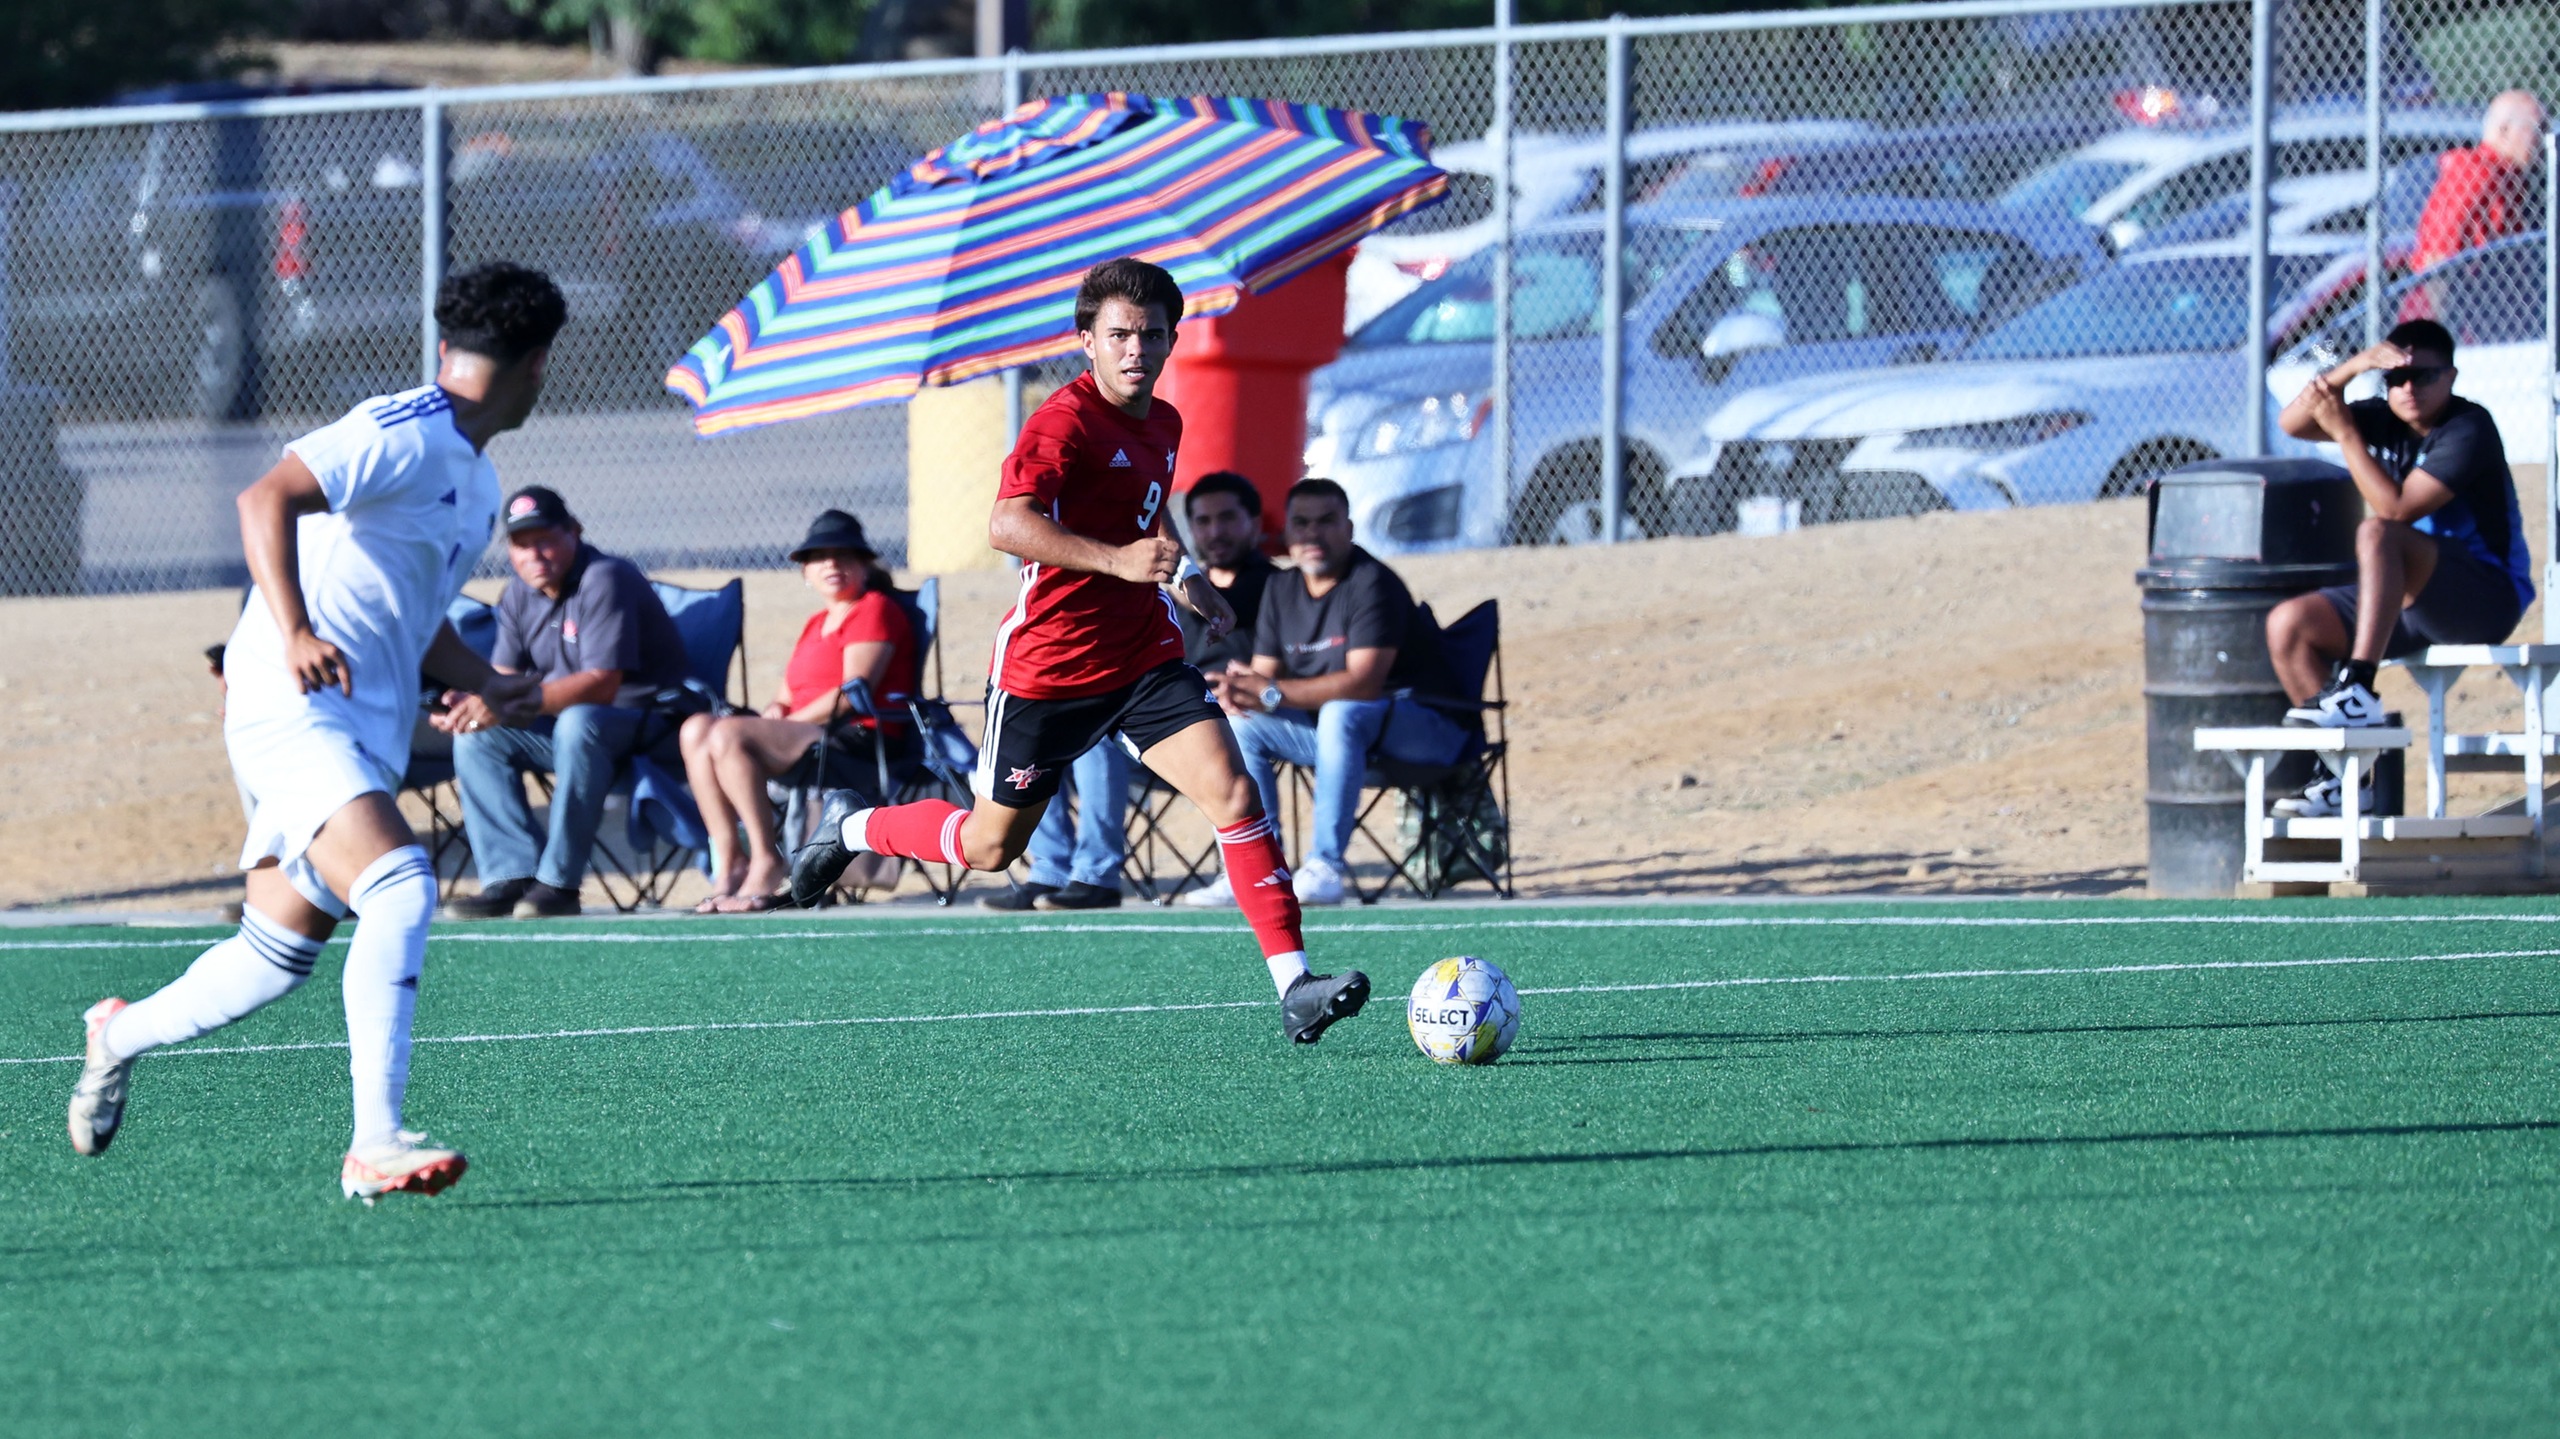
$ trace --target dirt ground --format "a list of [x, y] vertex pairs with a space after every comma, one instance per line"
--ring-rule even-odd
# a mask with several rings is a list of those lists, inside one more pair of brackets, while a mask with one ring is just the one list
[[[2143, 556], [2143, 506], [2125, 503], [1867, 522], [1764, 538], [1675, 539], [1604, 549], [1475, 552], [1398, 562], [1415, 593], [1448, 619], [1485, 597], [1502, 602], [1518, 879], [1532, 895], [2138, 892], [2144, 881], [2139, 613], [2133, 575]], [[198, 652], [227, 633], [235, 591], [130, 597], [0, 600], [0, 905], [81, 902], [200, 910], [235, 896], [240, 817], [220, 743], [216, 690]], [[973, 696], [982, 686], [986, 639], [1011, 592], [1010, 575], [980, 572], [946, 579], [948, 693]], [[748, 575], [750, 693], [767, 698], [813, 599], [789, 573]], [[2457, 711], [2485, 715], [2498, 680], [2475, 679], [2457, 697]], [[2387, 701], [2421, 711], [2415, 687], [2387, 676]]]

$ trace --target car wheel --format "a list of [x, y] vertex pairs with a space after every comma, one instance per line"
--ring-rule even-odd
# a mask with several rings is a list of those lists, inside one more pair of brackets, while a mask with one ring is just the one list
[[[1569, 545], [1599, 543], [1603, 536], [1600, 465], [1596, 446], [1580, 445], [1541, 462], [1524, 491], [1514, 501], [1508, 531], [1510, 544], [1521, 545]], [[1636, 540], [1666, 531], [1668, 505], [1663, 492], [1663, 465], [1647, 448], [1631, 446], [1624, 471], [1624, 535]]]
[[217, 422], [243, 418], [246, 383], [249, 370], [244, 312], [233, 287], [217, 279], [205, 283], [196, 292], [188, 333], [190, 367], [187, 376], [193, 409], [199, 418]]
[[2220, 458], [2211, 448], [2192, 441], [2158, 439], [2139, 446], [2117, 463], [2104, 481], [2097, 497], [2101, 499], [2126, 497], [2141, 493], [2160, 475], [2183, 465]]

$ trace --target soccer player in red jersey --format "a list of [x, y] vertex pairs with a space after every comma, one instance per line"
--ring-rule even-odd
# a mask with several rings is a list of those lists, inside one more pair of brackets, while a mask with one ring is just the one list
[[1370, 983], [1358, 970], [1331, 977], [1309, 973], [1297, 900], [1274, 826], [1244, 771], [1226, 720], [1202, 675], [1187, 663], [1171, 604], [1177, 600], [1223, 636], [1235, 618], [1208, 578], [1185, 557], [1167, 516], [1182, 420], [1152, 392], [1172, 349], [1185, 301], [1169, 273], [1145, 261], [1121, 257], [1089, 271], [1078, 292], [1074, 321], [1091, 370], [1054, 394], [1029, 418], [1008, 459], [989, 527], [992, 546], [1021, 560], [1021, 594], [999, 625], [989, 671], [988, 718], [968, 811], [941, 800], [856, 810], [851, 791], [831, 795], [811, 841], [794, 856], [793, 899], [804, 906], [819, 900], [859, 851], [1002, 871], [1025, 850], [1067, 767], [1097, 741], [1125, 740], [1149, 768], [1198, 806], [1215, 827], [1238, 903], [1254, 930], [1281, 998], [1284, 1033], [1298, 1043], [1315, 1043], [1328, 1025], [1361, 1009]]

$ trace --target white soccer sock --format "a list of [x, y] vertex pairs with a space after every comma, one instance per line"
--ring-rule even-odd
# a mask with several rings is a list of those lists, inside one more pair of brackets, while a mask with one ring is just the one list
[[845, 847], [857, 853], [873, 852], [867, 838], [867, 826], [874, 811], [869, 807], [851, 812], [841, 824], [841, 839]]
[[144, 999], [123, 1009], [108, 1023], [105, 1046], [119, 1059], [128, 1059], [157, 1048], [193, 1039], [240, 1019], [298, 987], [308, 976], [325, 942], [293, 932], [252, 908], [244, 909], [240, 931], [203, 952], [180, 977]]
[[1296, 980], [1310, 972], [1306, 953], [1300, 949], [1266, 956], [1266, 963], [1278, 991], [1284, 997]]
[[392, 1142], [400, 1127], [411, 1045], [411, 1028], [430, 921], [436, 901], [436, 878], [424, 849], [413, 844], [384, 854], [363, 872], [346, 898], [358, 921], [345, 966], [343, 992], [353, 1085], [354, 1149]]

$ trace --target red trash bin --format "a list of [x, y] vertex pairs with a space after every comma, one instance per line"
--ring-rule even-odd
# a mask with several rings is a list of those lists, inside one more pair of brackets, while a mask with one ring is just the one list
[[1230, 469], [1250, 478], [1264, 497], [1263, 527], [1267, 536], [1280, 533], [1285, 492], [1302, 475], [1308, 378], [1313, 370], [1335, 359], [1342, 347], [1347, 273], [1352, 256], [1347, 250], [1265, 293], [1245, 296], [1233, 310], [1215, 317], [1184, 321], [1178, 328], [1178, 344], [1156, 391], [1179, 409], [1185, 422], [1173, 489], [1180, 495], [1202, 474]]

